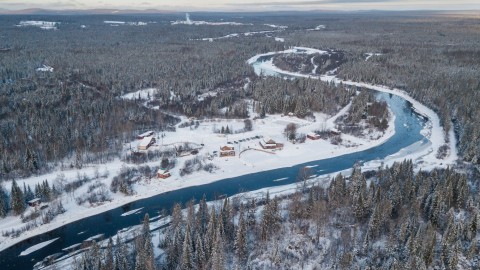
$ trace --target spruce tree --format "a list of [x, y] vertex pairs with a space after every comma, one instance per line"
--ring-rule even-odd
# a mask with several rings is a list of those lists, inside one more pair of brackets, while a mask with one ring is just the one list
[[257, 207], [255, 198], [252, 198], [250, 202], [247, 213], [247, 221], [249, 229], [252, 230], [255, 228], [256, 224], [256, 215]]
[[244, 216], [244, 210], [243, 203], [240, 207], [240, 211], [239, 216], [238, 225], [235, 237], [235, 241], [234, 244], [236, 257], [240, 264], [244, 263], [248, 255], [247, 248], [247, 227], [246, 222]]
[[24, 212], [26, 207], [24, 195], [22, 191], [17, 184], [15, 180], [14, 179], [12, 183], [11, 194], [11, 207], [14, 212], [15, 215], [18, 215]]
[[190, 227], [187, 223], [187, 226], [183, 243], [182, 255], [181, 264], [181, 269], [186, 270], [191, 270], [195, 269], [194, 263], [193, 260], [194, 256], [192, 247], [192, 243], [190, 233]]
[[26, 187], [24, 182], [24, 187], [25, 201], [27, 202], [35, 198], [35, 196], [30, 187], [30, 185], [29, 185]]
[[214, 270], [223, 270], [224, 268], [224, 264], [225, 260], [224, 255], [224, 245], [222, 237], [222, 232], [221, 234], [220, 228], [217, 227], [215, 234], [215, 239], [212, 251], [211, 262], [211, 269]]
[[126, 244], [122, 242], [118, 234], [117, 233], [116, 244], [115, 255], [116, 269], [119, 270], [130, 270], [131, 266], [128, 252]]
[[149, 217], [148, 213], [145, 215], [141, 232], [141, 235], [137, 237], [136, 244], [136, 259], [135, 270], [151, 270], [155, 269], [153, 246], [151, 241], [151, 237], [149, 223]]
[[204, 269], [207, 262], [207, 258], [204, 250], [203, 243], [201, 235], [197, 233], [197, 235], [195, 243], [195, 265], [196, 269]]
[[103, 269], [108, 270], [114, 269], [116, 268], [114, 262], [113, 242], [113, 241], [111, 237], [110, 236], [107, 246], [107, 250], [106, 248], [105, 253], [104, 264]]
[[3, 185], [0, 184], [0, 218], [4, 218], [8, 213], [8, 196], [7, 192], [4, 188]]

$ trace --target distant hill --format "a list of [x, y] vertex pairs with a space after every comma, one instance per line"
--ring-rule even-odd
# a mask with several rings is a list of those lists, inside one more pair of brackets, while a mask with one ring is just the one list
[[175, 11], [171, 11], [154, 9], [139, 10], [129, 9], [122, 10], [114, 9], [93, 9], [83, 10], [79, 9], [63, 10], [57, 10], [36, 8], [17, 10], [0, 9], [0, 14], [6, 15], [10, 14], [11, 15], [27, 15], [31, 14], [52, 15], [72, 15], [95, 14], [145, 14], [172, 13], [176, 13]]

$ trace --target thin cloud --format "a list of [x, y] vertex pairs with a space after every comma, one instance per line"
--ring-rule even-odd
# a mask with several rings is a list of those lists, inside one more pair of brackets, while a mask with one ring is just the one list
[[379, 3], [394, 2], [398, 0], [319, 0], [317, 1], [302, 1], [280, 2], [261, 2], [239, 3], [233, 3], [230, 5], [236, 5], [240, 6], [249, 5], [256, 5], [277, 6], [282, 6], [280, 5], [289, 6], [301, 6], [310, 5], [333, 4], [348, 4], [371, 3]]

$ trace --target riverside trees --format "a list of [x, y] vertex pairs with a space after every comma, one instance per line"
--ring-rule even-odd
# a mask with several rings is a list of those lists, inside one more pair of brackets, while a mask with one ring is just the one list
[[[340, 265], [351, 268], [392, 268], [397, 267], [430, 268], [474, 268], [476, 261], [480, 259], [478, 252], [478, 238], [479, 198], [474, 187], [477, 183], [476, 179], [456, 172], [451, 169], [438, 169], [431, 172], [414, 172], [412, 162], [408, 160], [364, 174], [357, 166], [350, 177], [345, 177], [340, 174], [333, 179], [328, 187], [310, 186], [305, 191], [300, 186], [296, 193], [274, 198], [267, 193], [265, 197], [242, 201], [227, 198], [221, 202], [208, 204], [203, 197], [196, 208], [191, 201], [183, 211], [178, 203], [174, 208], [169, 226], [156, 233], [160, 236], [160, 244], [156, 253], [161, 255], [155, 259], [155, 269], [254, 269], [266, 267], [288, 269], [296, 269], [304, 265], [312, 265], [322, 269], [327, 269]], [[136, 241], [126, 245], [130, 246], [128, 255], [114, 256], [116, 264], [120, 257], [129, 268], [144, 266], [146, 261], [152, 263], [147, 231], [148, 217], [146, 217]], [[117, 240], [117, 244], [112, 247], [116, 255], [125, 245]], [[101, 255], [102, 263], [110, 261], [111, 256]], [[107, 244], [106, 253], [110, 249]]]

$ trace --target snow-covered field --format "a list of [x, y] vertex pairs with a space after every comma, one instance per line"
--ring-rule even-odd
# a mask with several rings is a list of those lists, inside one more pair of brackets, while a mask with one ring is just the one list
[[[218, 40], [232, 38], [237, 38], [242, 36], [246, 37], [255, 35], [259, 34], [263, 34], [269, 37], [268, 34], [275, 33], [283, 31], [284, 30], [266, 30], [262, 31], [256, 31], [240, 33], [234, 33], [223, 36], [217, 37], [212, 37], [196, 39], [197, 40], [205, 41], [209, 41], [211, 42], [215, 40]], [[278, 41], [276, 37], [276, 41]]]
[[252, 25], [251, 23], [245, 24], [246, 23], [230, 22], [225, 22], [223, 21], [219, 22], [215, 22], [199, 21], [191, 20], [189, 15], [187, 12], [185, 20], [183, 20], [171, 21], [171, 25], [210, 25], [214, 26], [223, 25], [231, 25], [235, 26], [244, 25]]
[[29, 26], [36, 27], [40, 28], [44, 30], [56, 30], [58, 29], [57, 26], [59, 24], [58, 22], [42, 21], [20, 21], [20, 23], [16, 26], [23, 27], [27, 27]]
[[109, 24], [111, 26], [125, 25], [136, 26], [144, 26], [149, 24], [146, 22], [138, 21], [140, 22], [136, 22], [114, 21], [104, 21], [105, 24]]
[[[204, 145], [197, 156], [208, 158], [221, 147], [231, 142], [237, 153], [236, 157], [223, 158], [215, 157], [212, 161], [219, 169], [212, 173], [202, 171], [181, 177], [178, 171], [185, 161], [192, 158], [192, 156], [178, 158], [176, 167], [171, 171], [172, 177], [164, 180], [154, 179], [142, 181], [134, 185], [135, 195], [125, 196], [119, 193], [111, 193], [111, 201], [95, 206], [77, 205], [74, 198], [87, 192], [88, 185], [84, 185], [73, 194], [63, 195], [62, 200], [67, 212], [56, 217], [52, 222], [30, 230], [15, 238], [0, 237], [0, 251], [29, 237], [49, 231], [71, 222], [118, 207], [127, 203], [177, 189], [213, 182], [222, 179], [272, 169], [338, 156], [371, 148], [381, 144], [394, 135], [394, 117], [390, 118], [388, 130], [378, 139], [359, 138], [342, 134], [343, 145], [333, 145], [323, 140], [312, 141], [308, 140], [303, 144], [294, 144], [286, 142], [283, 131], [287, 123], [294, 123], [299, 126], [298, 133], [304, 133], [325, 128], [333, 128], [334, 120], [349, 109], [345, 107], [335, 117], [317, 113], [315, 122], [281, 115], [269, 115], [264, 119], [253, 120], [253, 131], [236, 133], [228, 135], [214, 134], [212, 130], [227, 126], [235, 132], [243, 129], [243, 120], [214, 119], [200, 122], [199, 128], [177, 128], [177, 132], [162, 132], [166, 136], [160, 140], [157, 133], [157, 144], [153, 146], [152, 150], [170, 147], [174, 144], [187, 142]], [[386, 160], [388, 164], [407, 158], [411, 158], [424, 169], [435, 166], [453, 164], [457, 158], [454, 133], [449, 134], [451, 151], [449, 156], [443, 160], [438, 160], [435, 156], [437, 149], [445, 143], [444, 133], [437, 115], [431, 110], [398, 89], [340, 80], [332, 76], [320, 76], [321, 80], [360, 86], [397, 95], [411, 102], [416, 111], [430, 119], [423, 132], [432, 143], [421, 149], [414, 149], [399, 155], [393, 155]], [[46, 179], [52, 183], [57, 179], [63, 179], [67, 182], [73, 181], [80, 176], [85, 175], [92, 178], [99, 174], [107, 176], [97, 179], [108, 188], [113, 178], [119, 173], [122, 167], [136, 167], [136, 165], [126, 164], [118, 160], [106, 164], [87, 166], [79, 170], [73, 169], [17, 180], [21, 187], [24, 183], [33, 187]], [[275, 151], [274, 154], [257, 151], [246, 151], [239, 157], [238, 153], [242, 150], [250, 148], [259, 149], [259, 140], [254, 137], [258, 135], [271, 138], [285, 144], [283, 150]], [[0, 221], [0, 232], [22, 227], [21, 218], [10, 216]], [[271, 63], [263, 61], [261, 68], [294, 76], [313, 77], [310, 75], [304, 75], [280, 70]], [[306, 53], [327, 53], [321, 50], [299, 47], [295, 47], [284, 52]], [[252, 57], [248, 62], [253, 65], [260, 56], [275, 54], [282, 52], [273, 52]], [[365, 163], [364, 167], [379, 167], [381, 160]], [[143, 90], [127, 97], [133, 98], [142, 97], [147, 91]], [[124, 146], [135, 148], [138, 140]], [[159, 160], [144, 165], [159, 166]], [[255, 70], [259, 75], [263, 70], [254, 65]], [[11, 183], [6, 183], [5, 188], [10, 189]], [[187, 121], [186, 117], [182, 117], [182, 122]], [[249, 138], [243, 142], [239, 141]]]

